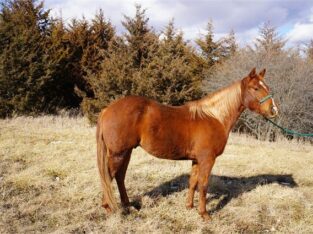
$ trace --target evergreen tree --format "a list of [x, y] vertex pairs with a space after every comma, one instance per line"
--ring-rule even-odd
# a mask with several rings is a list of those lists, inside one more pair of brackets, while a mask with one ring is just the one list
[[256, 51], [260, 51], [263, 53], [269, 54], [278, 53], [282, 52], [282, 50], [286, 42], [283, 38], [279, 36], [275, 27], [270, 24], [270, 22], [265, 22], [259, 29], [259, 38], [256, 39], [255, 48]]
[[200, 48], [202, 57], [206, 60], [207, 66], [208, 68], [212, 67], [215, 63], [219, 61], [220, 57], [220, 46], [218, 42], [214, 41], [213, 26], [213, 25], [212, 21], [209, 21], [207, 25], [206, 34], [204, 37], [205, 38], [200, 38], [196, 39], [196, 42], [197, 44]]
[[151, 59], [151, 55], [150, 51], [155, 43], [156, 38], [154, 33], [152, 29], [148, 24], [149, 18], [146, 17], [146, 10], [142, 10], [140, 5], [136, 5], [136, 13], [134, 19], [128, 16], [124, 16], [125, 20], [121, 23], [127, 31], [124, 36], [126, 40], [128, 47], [128, 52], [130, 57], [131, 55], [133, 62], [133, 66], [136, 70], [142, 68], [148, 64]]
[[110, 41], [111, 41], [115, 34], [115, 30], [109, 21], [106, 21], [102, 10], [100, 10], [92, 21], [88, 29], [87, 40], [85, 44], [83, 44], [81, 57], [80, 61], [80, 65], [82, 74], [82, 78], [85, 82], [83, 88], [81, 85], [78, 92], [82, 97], [86, 97], [93, 98], [95, 95], [92, 85], [92, 80], [96, 78], [102, 70], [102, 63], [107, 59]]
[[47, 40], [46, 45], [45, 54], [43, 62], [45, 64], [46, 70], [45, 75], [44, 75], [49, 82], [47, 82], [45, 89], [46, 94], [52, 91], [51, 95], [52, 99], [48, 101], [49, 105], [54, 107], [67, 108], [78, 107], [80, 103], [81, 98], [76, 95], [74, 91], [75, 83], [75, 77], [73, 77], [72, 68], [71, 64], [74, 56], [73, 57], [67, 35], [67, 32], [62, 19], [57, 19], [52, 22], [51, 28], [51, 34]]
[[90, 83], [95, 95], [94, 97], [85, 98], [82, 105], [85, 112], [91, 121], [95, 121], [97, 113], [104, 107], [108, 105], [112, 100], [123, 97], [127, 95], [139, 95], [153, 98], [163, 103], [178, 105], [192, 99], [199, 98], [202, 94], [200, 86], [203, 76], [202, 70], [198, 66], [195, 52], [184, 42], [182, 33], [177, 33], [172, 21], [167, 27], [164, 33], [164, 38], [161, 42], [158, 37], [149, 26], [144, 11], [141, 10], [140, 6], [136, 6], [136, 14], [134, 18], [126, 17], [124, 24], [128, 32], [121, 37], [116, 36], [110, 41], [107, 53], [107, 57], [103, 60], [101, 72], [92, 79]]
[[234, 55], [238, 48], [238, 43], [237, 45], [235, 33], [232, 29], [229, 34], [226, 37], [222, 38], [221, 39], [219, 43], [220, 45], [220, 56], [221, 60], [229, 58]]
[[68, 41], [69, 53], [71, 54], [71, 58], [69, 64], [69, 68], [71, 71], [71, 76], [73, 77], [75, 85], [80, 92], [78, 93], [80, 94], [84, 93], [90, 96], [94, 95], [88, 86], [88, 81], [84, 77], [83, 61], [82, 59], [91, 37], [91, 32], [89, 24], [87, 20], [84, 18], [80, 20], [73, 19], [69, 25], [66, 36], [66, 40]]
[[173, 21], [165, 28], [162, 39], [148, 24], [149, 20], [146, 16], [146, 11], [136, 4], [136, 13], [134, 17], [126, 16], [122, 23], [126, 30], [125, 34], [121, 36], [115, 35], [115, 30], [109, 21], [105, 20], [102, 10], [97, 13], [94, 19], [90, 22], [84, 18], [80, 20], [74, 19], [66, 27], [61, 19], [52, 19], [49, 15], [49, 11], [45, 10], [42, 3], [34, 0], [9, 0], [2, 4], [0, 16], [0, 116], [6, 116], [14, 113], [32, 114], [44, 112], [56, 112], [58, 108], [76, 107], [80, 105], [90, 119], [95, 120], [96, 114], [113, 100], [128, 95], [139, 95], [153, 98], [163, 103], [177, 105], [198, 98], [202, 95], [201, 84], [206, 70], [224, 58], [232, 55], [236, 49], [235, 36], [231, 34], [221, 42], [213, 41], [213, 25], [209, 22], [207, 35], [203, 38], [197, 40], [202, 56], [198, 55], [194, 49], [184, 41], [183, 34], [175, 29]]
[[115, 30], [114, 29], [110, 22], [106, 22], [102, 9], [96, 14], [94, 20], [93, 18], [89, 29], [90, 33], [86, 47], [83, 52], [81, 63], [84, 74], [83, 74], [87, 79], [91, 75], [98, 74], [100, 70], [102, 63], [106, 56], [106, 52], [108, 49], [109, 43], [115, 34]]
[[[146, 85], [148, 78], [141, 75], [141, 70], [148, 66], [157, 51], [158, 45], [158, 37], [148, 25], [148, 19], [145, 15], [145, 10], [142, 10], [140, 5], [136, 5], [136, 13], [134, 19], [125, 15], [125, 21], [121, 22], [127, 31], [122, 37], [115, 37], [109, 45], [108, 59], [103, 62], [100, 76], [101, 84], [99, 84], [106, 96], [106, 101], [103, 103], [107, 103], [116, 98], [131, 94], [142, 95], [148, 95], [140, 88]], [[97, 80], [96, 83], [100, 83]]]
[[45, 92], [44, 87], [48, 81], [45, 76], [46, 68], [43, 62], [45, 54], [45, 49], [46, 39], [50, 32], [49, 29], [51, 22], [49, 18], [49, 11], [44, 11], [42, 2], [37, 4], [34, 0], [16, 0], [3, 2], [0, 14], [0, 81], [0, 111], [2, 116], [10, 115], [12, 112], [21, 113], [31, 113], [46, 110], [50, 108], [48, 103], [46, 103], [47, 96], [41, 95]]
[[166, 104], [178, 105], [191, 100], [199, 98], [202, 94], [200, 86], [203, 76], [202, 70], [199, 67], [198, 60], [195, 59], [195, 53], [191, 48], [187, 46], [183, 39], [183, 34], [175, 30], [173, 21], [170, 21], [164, 32], [164, 38], [161, 42], [157, 53], [147, 68], [142, 71], [142, 76], [149, 78], [149, 85], [145, 85], [150, 96], [159, 101]]
[[91, 122], [95, 122], [97, 120], [97, 116], [101, 109], [105, 107], [110, 104], [113, 100], [128, 95], [132, 94], [133, 79], [132, 77], [134, 73], [133, 64], [132, 58], [128, 55], [127, 46], [122, 38], [115, 36], [109, 43], [108, 50], [106, 54], [106, 58], [102, 61], [100, 73], [94, 75], [89, 79], [89, 83], [94, 94], [93, 98], [85, 96], [81, 105], [83, 111]]
[[114, 36], [110, 38], [104, 60], [101, 61], [101, 68], [99, 73], [89, 76], [88, 81], [95, 96], [86, 96], [82, 104], [83, 111], [87, 114], [88, 118], [93, 122], [96, 120], [97, 114], [100, 110], [114, 100], [132, 94], [146, 95], [142, 92], [142, 88], [147, 81], [146, 77], [141, 77], [141, 69], [147, 65], [153, 56], [151, 50], [158, 41], [156, 36], [149, 26], [148, 24], [148, 20], [145, 15], [145, 10], [141, 10], [140, 6], [136, 4], [136, 13], [134, 19], [125, 15], [125, 21], [121, 23], [123, 24], [127, 31], [122, 37]]
[[76, 93], [82, 98], [86, 97], [92, 99], [95, 95], [93, 88], [91, 85], [91, 80], [101, 72], [101, 65], [107, 56], [107, 51], [109, 46], [110, 40], [114, 37], [115, 31], [111, 23], [106, 21], [102, 9], [96, 15], [90, 24], [84, 17], [82, 20], [72, 20], [68, 33], [68, 38], [70, 45], [72, 57], [71, 65], [72, 71], [72, 75], [75, 81], [76, 89]]

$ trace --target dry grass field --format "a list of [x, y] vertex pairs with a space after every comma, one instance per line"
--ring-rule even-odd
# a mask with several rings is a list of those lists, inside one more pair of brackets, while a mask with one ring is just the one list
[[190, 161], [169, 161], [157, 159], [148, 155], [141, 149], [136, 149], [133, 153], [127, 174], [126, 185], [130, 198], [140, 209], [131, 209], [129, 214], [120, 212], [108, 217], [100, 207], [101, 197], [100, 183], [96, 166], [95, 128], [88, 125], [87, 121], [82, 118], [56, 117], [47, 116], [35, 118], [20, 117], [8, 120], [0, 120], [0, 233], [32, 233], [36, 232], [53, 233], [177, 233], [313, 233], [313, 146], [309, 143], [281, 140], [274, 143], [264, 142], [235, 134], [231, 135], [224, 154], [218, 158], [210, 178], [207, 206], [212, 216], [212, 221], [207, 223], [201, 220], [196, 209], [188, 210], [184, 207], [187, 188], [188, 175], [191, 167]]

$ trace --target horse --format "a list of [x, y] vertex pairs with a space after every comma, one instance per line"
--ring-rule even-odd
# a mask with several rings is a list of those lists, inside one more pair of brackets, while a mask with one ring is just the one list
[[112, 181], [115, 177], [120, 195], [122, 206], [127, 208], [130, 204], [124, 182], [126, 172], [133, 149], [138, 146], [142, 147], [145, 151], [154, 156], [162, 159], [181, 160], [192, 160], [192, 167], [189, 182], [189, 187], [186, 204], [186, 208], [192, 208], [196, 188], [198, 187], [199, 199], [198, 211], [204, 220], [209, 220], [210, 217], [206, 209], [206, 196], [208, 185], [208, 180], [213, 166], [217, 157], [223, 153], [230, 132], [242, 112], [247, 109], [269, 118], [274, 118], [278, 113], [278, 109], [268, 87], [264, 82], [265, 68], [258, 74], [254, 67], [247, 76], [233, 83], [198, 100], [189, 102], [180, 106], [174, 106], [164, 105], [148, 98], [137, 96], [128, 96], [115, 101], [106, 108], [101, 111], [98, 118], [96, 135], [97, 143], [97, 161], [103, 192], [102, 205], [108, 213], [115, 212], [118, 208], [117, 203], [113, 195]]

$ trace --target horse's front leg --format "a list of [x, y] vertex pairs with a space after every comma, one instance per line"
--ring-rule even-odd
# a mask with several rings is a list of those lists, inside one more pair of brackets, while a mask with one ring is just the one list
[[193, 161], [192, 164], [192, 169], [190, 174], [189, 185], [189, 189], [186, 202], [186, 207], [189, 208], [193, 208], [194, 194], [197, 186], [198, 180], [198, 174], [199, 170], [198, 165], [196, 161]]
[[206, 209], [206, 197], [208, 186], [209, 177], [215, 161], [215, 157], [211, 155], [204, 157], [200, 162], [199, 160], [199, 170], [198, 179], [199, 199], [199, 205], [198, 209], [199, 213], [205, 221], [206, 220], [210, 220], [210, 217]]

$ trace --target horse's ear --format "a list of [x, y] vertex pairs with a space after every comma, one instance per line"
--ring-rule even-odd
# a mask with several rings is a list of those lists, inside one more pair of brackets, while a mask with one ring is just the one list
[[266, 71], [265, 67], [259, 74], [260, 78], [263, 79], [265, 75]]
[[250, 77], [252, 78], [256, 76], [256, 68], [254, 67], [249, 74], [249, 78]]

